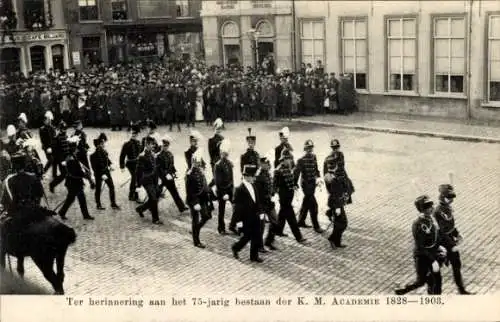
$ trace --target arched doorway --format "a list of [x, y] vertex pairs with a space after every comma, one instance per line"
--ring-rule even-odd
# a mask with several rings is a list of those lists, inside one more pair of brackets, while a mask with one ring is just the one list
[[0, 55], [0, 74], [5, 74], [7, 75], [12, 73], [19, 72], [21, 69], [20, 53], [20, 49], [11, 47], [12, 48], [5, 48], [1, 50]]
[[240, 31], [238, 26], [234, 21], [229, 21], [224, 23], [221, 29], [222, 40], [223, 46], [223, 60], [225, 66], [233, 64], [237, 65], [241, 65], [241, 59], [240, 36]]
[[53, 45], [51, 49], [52, 53], [52, 61], [53, 69], [56, 70], [64, 71], [64, 46], [59, 44], [57, 45]]
[[30, 54], [31, 68], [32, 72], [43, 71], [47, 70], [46, 69], [45, 62], [45, 47], [43, 46], [34, 46], [30, 48]]
[[258, 54], [258, 62], [263, 63], [264, 59], [270, 56], [274, 57], [274, 36], [275, 38], [274, 30], [271, 24], [268, 20], [262, 20], [257, 23], [255, 28], [258, 34], [257, 46], [258, 46], [257, 52]]

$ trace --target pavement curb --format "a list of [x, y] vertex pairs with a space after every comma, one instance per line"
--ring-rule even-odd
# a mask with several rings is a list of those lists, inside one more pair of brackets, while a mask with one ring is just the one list
[[315, 124], [348, 129], [383, 133], [387, 133], [405, 135], [410, 135], [424, 137], [430, 137], [441, 138], [447, 140], [461, 141], [472, 142], [476, 142], [493, 143], [500, 144], [500, 138], [472, 136], [433, 132], [420, 131], [378, 127], [367, 126], [359, 125], [343, 124], [339, 123], [322, 121], [312, 120], [295, 119], [291, 119], [292, 122], [310, 124]]

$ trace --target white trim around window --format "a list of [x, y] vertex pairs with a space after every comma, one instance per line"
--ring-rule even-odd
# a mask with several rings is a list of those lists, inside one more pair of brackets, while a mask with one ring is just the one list
[[342, 72], [343, 74], [348, 73], [353, 75], [354, 87], [357, 89], [368, 90], [368, 51], [367, 28], [367, 18], [359, 18], [346, 18], [341, 20], [341, 58]]
[[403, 18], [386, 18], [387, 33], [386, 35], [387, 43], [387, 88], [389, 92], [417, 92], [417, 31], [417, 19], [413, 17]]
[[489, 15], [488, 22], [488, 62], [487, 60], [488, 75], [486, 87], [487, 87], [487, 101], [489, 102], [500, 103], [500, 14]]
[[323, 19], [302, 19], [299, 24], [300, 28], [301, 61], [302, 62], [307, 64], [309, 63], [313, 66], [315, 66], [317, 61], [320, 59], [324, 66], [326, 61], [325, 58], [325, 23]]

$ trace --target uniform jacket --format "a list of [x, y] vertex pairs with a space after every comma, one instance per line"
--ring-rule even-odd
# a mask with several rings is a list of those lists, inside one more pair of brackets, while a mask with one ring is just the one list
[[455, 226], [455, 221], [453, 213], [451, 206], [443, 202], [439, 202], [438, 206], [435, 209], [433, 215], [438, 225], [439, 229], [439, 235], [440, 241], [446, 249], [450, 249], [457, 245], [457, 238], [459, 237], [459, 233]]
[[52, 148], [53, 142], [55, 138], [56, 132], [54, 126], [50, 125], [44, 125], [39, 129], [39, 133], [42, 146], [42, 149], [45, 150]]
[[241, 155], [240, 160], [240, 170], [242, 174], [243, 172], [244, 166], [247, 165], [255, 165], [257, 168], [259, 165], [259, 160], [260, 158], [259, 153], [252, 149], [248, 149], [245, 153]]
[[[188, 169], [190, 169], [192, 165], [192, 157], [193, 155], [197, 150], [199, 148], [191, 146], [189, 149], [184, 152], [185, 158], [187, 165]], [[206, 165], [203, 159], [202, 162], [202, 168], [205, 168], [206, 166]]]
[[297, 160], [297, 164], [294, 170], [294, 175], [295, 185], [299, 184], [298, 183], [299, 177], [301, 178], [301, 186], [305, 194], [315, 193], [316, 183], [316, 179], [320, 177], [319, 169], [318, 168], [317, 159], [315, 155], [311, 153], [306, 153], [304, 156]]
[[211, 164], [215, 164], [220, 158], [221, 157], [220, 148], [220, 144], [224, 139], [223, 135], [218, 134], [214, 134], [214, 136], [208, 139], [208, 147], [210, 158], [210, 160]]
[[83, 189], [84, 183], [83, 179], [85, 178], [90, 179], [90, 173], [85, 170], [80, 162], [74, 155], [69, 155], [66, 159], [66, 164], [67, 174], [65, 183], [66, 187], [76, 189]]
[[226, 192], [232, 192], [234, 185], [233, 169], [234, 165], [230, 160], [223, 158], [215, 163], [214, 176], [215, 184], [218, 190]]
[[[275, 149], [275, 156], [274, 167], [277, 168], [280, 163], [279, 159], [280, 159], [283, 149], [286, 148], [291, 151], [293, 151], [293, 149], [288, 141], [284, 143], [280, 143]], [[294, 162], [292, 159], [292, 167], [294, 166]], [[292, 157], [293, 159], [293, 156]]]
[[60, 161], [64, 161], [66, 158], [70, 153], [69, 144], [68, 144], [66, 132], [61, 131], [55, 138], [54, 142], [53, 153], [56, 160], [60, 162]]
[[75, 130], [74, 135], [79, 136], [80, 140], [78, 143], [77, 150], [79, 155], [86, 155], [90, 147], [89, 146], [87, 143], [87, 137], [86, 133], [82, 130]]
[[125, 165], [134, 167], [136, 166], [138, 157], [141, 152], [142, 148], [141, 143], [139, 140], [134, 139], [130, 139], [130, 140], [123, 144], [120, 154], [119, 160], [120, 166], [121, 169], [125, 168]]
[[152, 152], [145, 151], [139, 155], [137, 164], [136, 173], [136, 178], [137, 186], [157, 185], [158, 183], [157, 167], [155, 158]]
[[439, 229], [431, 217], [420, 215], [414, 222], [412, 226], [412, 232], [414, 239], [415, 244], [414, 247], [414, 254], [417, 256], [423, 256], [427, 257], [432, 261], [436, 259], [437, 253], [437, 249], [439, 245], [438, 240]]
[[187, 172], [185, 179], [186, 187], [186, 202], [190, 207], [194, 207], [197, 203], [201, 205], [209, 201], [209, 189], [206, 178], [203, 172], [200, 168], [196, 167]]
[[109, 160], [108, 152], [102, 148], [101, 147], [97, 147], [94, 153], [90, 156], [90, 160], [93, 172], [94, 172], [95, 177], [100, 177], [103, 175], [109, 175], [110, 171], [110, 167], [112, 163], [110, 159]]
[[289, 193], [293, 195], [295, 186], [294, 181], [294, 176], [293, 171], [291, 168], [281, 165], [275, 169], [273, 183], [273, 191], [281, 196], [289, 196]]
[[175, 177], [177, 171], [175, 167], [174, 160], [174, 155], [169, 151], [163, 151], [163, 150], [158, 154], [157, 159], [158, 174], [162, 180], [166, 180], [167, 173]]
[[267, 212], [274, 208], [275, 205], [272, 203], [271, 199], [274, 193], [273, 188], [273, 179], [271, 175], [270, 171], [264, 170], [261, 168], [257, 171], [256, 176], [255, 185], [258, 196], [259, 194], [259, 199], [265, 211]]

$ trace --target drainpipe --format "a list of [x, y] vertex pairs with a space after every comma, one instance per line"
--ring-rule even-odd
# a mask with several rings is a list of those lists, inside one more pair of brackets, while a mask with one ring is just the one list
[[467, 99], [467, 107], [466, 105], [467, 120], [470, 120], [472, 116], [471, 109], [472, 100], [471, 71], [472, 41], [472, 25], [473, 3], [474, 0], [469, 0], [468, 26], [469, 33], [468, 37], [467, 60], [467, 92], [468, 90]]
[[292, 0], [292, 68], [295, 73], [297, 70], [297, 66], [296, 39], [296, 15], [295, 0]]

